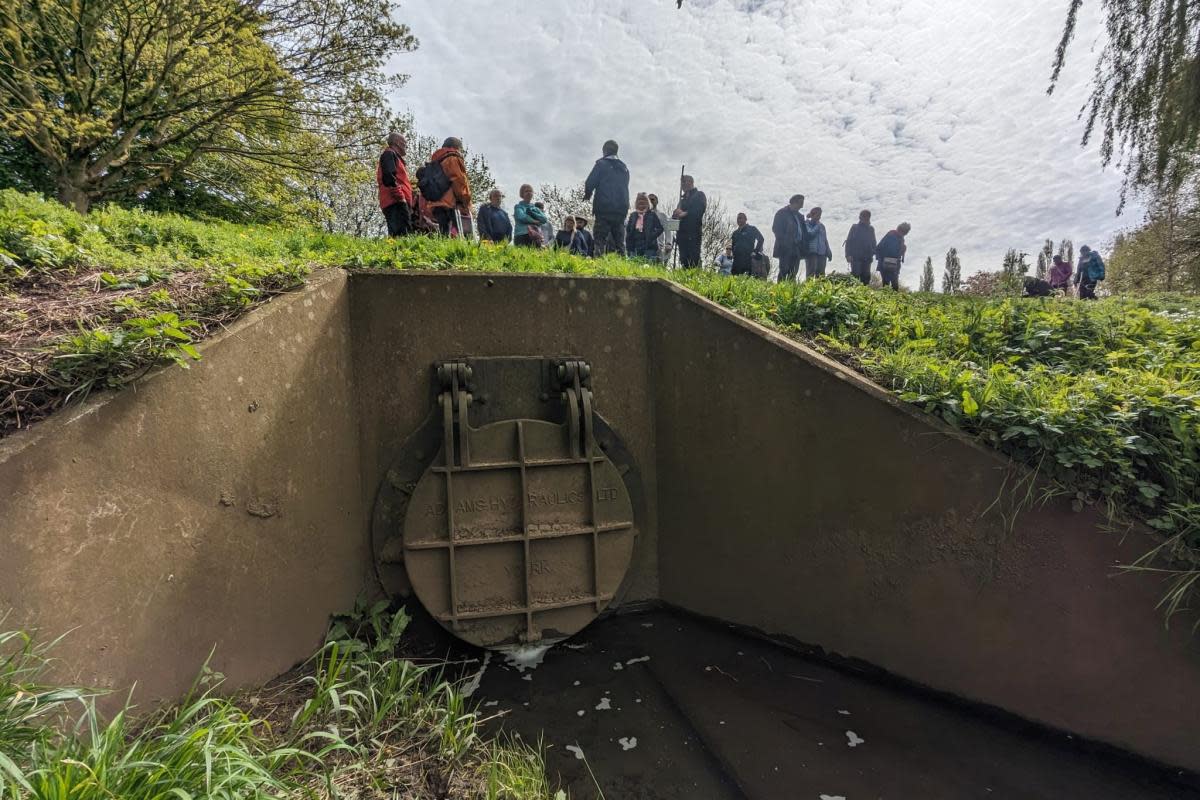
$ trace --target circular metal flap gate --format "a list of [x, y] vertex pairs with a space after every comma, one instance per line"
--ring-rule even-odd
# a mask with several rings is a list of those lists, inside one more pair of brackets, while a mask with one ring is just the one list
[[404, 519], [403, 561], [414, 591], [428, 611], [459, 638], [487, 648], [565, 638], [585, 627], [612, 601], [630, 564], [635, 535], [633, 507], [621, 474], [593, 439], [591, 393], [570, 370], [587, 366], [565, 367], [563, 399], [569, 409], [565, 424], [533, 419], [504, 420], [472, 429], [465, 413], [472, 399], [453, 376], [442, 376], [448, 386], [439, 398], [443, 414], [443, 448], [415, 486]]

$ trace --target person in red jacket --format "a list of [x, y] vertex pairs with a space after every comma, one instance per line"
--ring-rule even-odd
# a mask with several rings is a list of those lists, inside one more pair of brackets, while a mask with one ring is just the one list
[[385, 218], [389, 237], [397, 237], [407, 235], [411, 232], [411, 213], [413, 194], [404, 158], [406, 151], [406, 140], [401, 134], [393, 132], [387, 136], [387, 147], [379, 157], [376, 174], [379, 203]]

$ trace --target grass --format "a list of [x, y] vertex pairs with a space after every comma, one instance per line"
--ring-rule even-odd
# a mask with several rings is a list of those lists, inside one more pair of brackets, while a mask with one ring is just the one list
[[1031, 467], [1080, 506], [1100, 505], [1115, 519], [1140, 519], [1162, 532], [1166, 542], [1131, 568], [1162, 572], [1170, 586], [1164, 608], [1172, 613], [1187, 610], [1200, 580], [1196, 565], [1200, 534], [1200, 300], [1181, 297], [1126, 298], [1083, 303], [1060, 299], [990, 299], [882, 292], [837, 279], [778, 286], [705, 272], [671, 272], [616, 258], [589, 260], [561, 254], [416, 237], [397, 241], [359, 239], [300, 228], [249, 227], [107, 208], [83, 218], [53, 203], [11, 192], [0, 192], [0, 434], [25, 426], [97, 388], [119, 387], [156, 363], [193, 360], [192, 343], [274, 294], [298, 285], [316, 268], [471, 270], [665, 278], [838, 358], [908, 401]]
[[379, 604], [364, 613], [349, 638], [346, 626], [335, 626], [328, 643], [300, 673], [259, 691], [227, 698], [219, 695], [222, 677], [205, 669], [185, 700], [144, 717], [128, 703], [114, 715], [101, 715], [92, 692], [43, 684], [47, 652], [24, 633], [0, 633], [0, 652], [11, 653], [0, 665], [0, 798], [11, 800], [127, 800], [286, 798], [361, 800], [459, 798], [474, 800], [567, 800], [547, 782], [541, 751], [512, 739], [486, 739], [481, 733], [481, 720], [454, 687], [430, 668], [418, 666], [394, 654], [408, 618]]

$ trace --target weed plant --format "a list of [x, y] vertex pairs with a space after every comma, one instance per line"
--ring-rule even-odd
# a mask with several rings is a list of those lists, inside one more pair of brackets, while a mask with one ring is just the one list
[[[221, 676], [205, 669], [186, 698], [148, 716], [138, 716], [130, 702], [108, 716], [99, 711], [95, 693], [43, 684], [47, 652], [23, 632], [0, 633], [0, 653], [9, 653], [0, 664], [0, 798], [7, 800], [248, 800], [252, 798], [299, 798], [359, 800], [458, 798], [477, 800], [567, 800], [547, 783], [541, 752], [514, 739], [490, 740], [481, 735], [479, 718], [453, 686], [433, 672], [394, 655], [408, 618], [378, 605], [364, 611], [368, 621], [354, 629], [379, 631], [384, 637], [368, 641], [344, 638], [347, 626], [335, 626], [327, 643], [311, 661], [303, 677], [251, 695], [220, 696]], [[254, 717], [253, 708], [269, 713]]]

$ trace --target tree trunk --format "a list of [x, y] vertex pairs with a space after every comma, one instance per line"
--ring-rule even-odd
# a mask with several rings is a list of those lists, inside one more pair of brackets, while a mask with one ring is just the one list
[[88, 213], [91, 202], [90, 196], [68, 176], [61, 176], [57, 183], [57, 201], [81, 214]]

